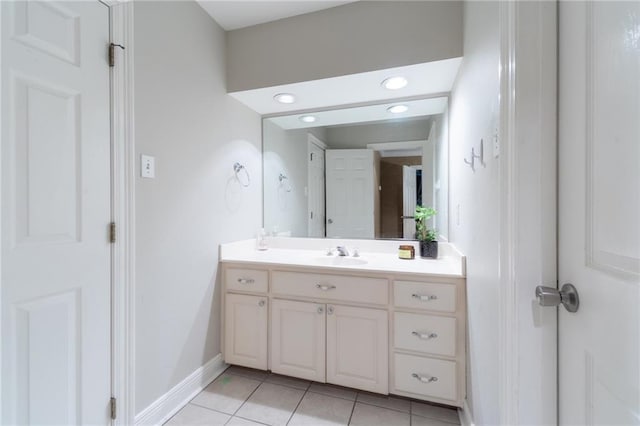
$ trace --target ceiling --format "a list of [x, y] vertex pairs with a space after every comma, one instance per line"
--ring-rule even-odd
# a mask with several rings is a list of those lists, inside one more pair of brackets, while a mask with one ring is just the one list
[[[250, 90], [230, 93], [229, 94], [255, 111], [263, 115], [282, 114], [297, 111], [314, 110], [331, 107], [387, 101], [400, 98], [422, 97], [451, 92], [462, 58], [453, 58], [444, 60], [330, 78]], [[408, 86], [398, 90], [387, 90], [380, 85], [383, 80], [393, 76], [404, 76], [408, 81]], [[291, 104], [282, 104], [275, 101], [273, 96], [280, 93], [290, 93], [296, 96], [296, 102]]]
[[228, 31], [260, 24], [299, 15], [330, 8], [353, 2], [356, 0], [341, 1], [321, 0], [291, 0], [287, 1], [255, 0], [242, 0], [228, 1], [206, 0], [196, 0], [205, 11], [224, 29]]
[[[338, 109], [316, 112], [312, 114], [317, 120], [312, 123], [306, 123], [300, 120], [301, 114], [297, 114], [273, 117], [269, 119], [273, 123], [286, 130], [319, 127], [323, 127], [340, 125], [369, 123], [392, 120], [405, 120], [411, 118], [428, 116], [443, 113], [447, 106], [447, 97], [438, 97], [427, 99], [417, 100], [402, 102], [391, 102], [373, 105], [359, 107]], [[388, 112], [387, 108], [401, 103], [409, 108], [406, 112], [395, 114]]]

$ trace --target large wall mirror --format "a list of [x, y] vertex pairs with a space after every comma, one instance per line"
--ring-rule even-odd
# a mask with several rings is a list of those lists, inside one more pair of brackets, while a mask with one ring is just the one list
[[415, 222], [413, 218], [416, 205], [434, 207], [437, 213], [431, 225], [436, 228], [441, 240], [448, 240], [448, 99], [444, 97], [388, 103], [266, 118], [263, 120], [264, 226], [267, 233], [280, 236], [330, 238], [415, 239]]

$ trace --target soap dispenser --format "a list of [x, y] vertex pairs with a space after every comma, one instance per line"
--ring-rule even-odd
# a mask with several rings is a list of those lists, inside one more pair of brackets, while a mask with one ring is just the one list
[[256, 249], [259, 250], [266, 250], [268, 249], [267, 242], [267, 238], [266, 233], [264, 228], [261, 228], [257, 235], [256, 240]]

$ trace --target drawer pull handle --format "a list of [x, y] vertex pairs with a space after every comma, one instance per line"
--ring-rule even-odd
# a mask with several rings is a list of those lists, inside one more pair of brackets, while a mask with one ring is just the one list
[[426, 340], [434, 339], [438, 337], [439, 336], [435, 333], [421, 333], [417, 331], [413, 331], [412, 334], [412, 335], [416, 336], [421, 339]]
[[428, 383], [437, 382], [438, 380], [438, 378], [434, 376], [426, 376], [420, 375], [416, 373], [414, 373], [413, 372], [412, 377], [417, 379], [418, 380], [423, 383]]
[[238, 278], [237, 281], [238, 283], [243, 284], [252, 284], [256, 281], [254, 279], [250, 278]]
[[426, 301], [437, 300], [437, 296], [435, 295], [428, 295], [412, 294], [412, 297], [417, 299], [421, 301]]
[[334, 289], [336, 289], [336, 286], [334, 285], [328, 285], [316, 284], [316, 288], [317, 288], [323, 291], [328, 291]]

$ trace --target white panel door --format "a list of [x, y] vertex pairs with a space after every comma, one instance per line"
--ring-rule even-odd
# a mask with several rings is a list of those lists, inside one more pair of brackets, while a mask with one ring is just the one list
[[416, 169], [408, 166], [403, 165], [403, 239], [415, 239], [416, 231], [415, 213], [417, 202], [417, 176]]
[[383, 310], [335, 305], [327, 305], [327, 382], [335, 384], [384, 394], [388, 394], [388, 318], [387, 311]]
[[266, 297], [235, 294], [228, 293], [225, 298], [225, 362], [236, 365], [265, 370], [267, 369], [268, 327], [268, 305]]
[[580, 308], [575, 314], [559, 308], [559, 419], [561, 425], [640, 425], [640, 98], [640, 2], [631, 2], [560, 2], [559, 200], [559, 284], [573, 283], [579, 292]]
[[325, 210], [325, 150], [321, 148], [309, 140], [308, 145], [308, 210], [308, 237], [321, 238], [325, 238], [325, 225], [326, 221]]
[[375, 238], [374, 213], [374, 190], [378, 190], [374, 184], [374, 151], [367, 149], [346, 149], [342, 150], [326, 150], [326, 185], [327, 237], [334, 238]]
[[326, 328], [325, 305], [313, 303], [274, 299], [272, 303], [271, 336], [271, 370], [276, 373], [319, 382], [325, 382], [325, 334]]
[[108, 424], [109, 418], [111, 344], [110, 339], [110, 247], [109, 240], [110, 206], [110, 137], [109, 70], [106, 53], [109, 40], [109, 8], [98, 1], [59, 3], [53, 1], [2, 2], [1, 44], [2, 139], [1, 148], [2, 170], [2, 254], [1, 325], [2, 340], [2, 424]]

